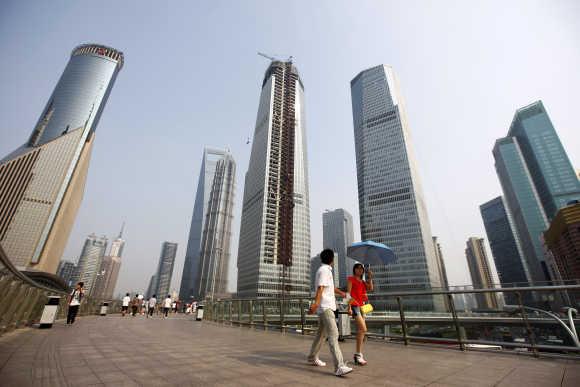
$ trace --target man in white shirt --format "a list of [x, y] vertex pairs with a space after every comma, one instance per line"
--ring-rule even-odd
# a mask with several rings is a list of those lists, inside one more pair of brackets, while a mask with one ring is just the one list
[[164, 318], [167, 318], [169, 310], [171, 309], [172, 304], [172, 300], [170, 295], [168, 295], [164, 301], [163, 304], [163, 308]]
[[319, 253], [322, 263], [316, 274], [315, 284], [316, 294], [314, 303], [310, 307], [309, 314], [318, 313], [318, 331], [311, 348], [308, 360], [312, 365], [319, 366], [324, 366], [327, 364], [318, 357], [324, 339], [328, 336], [328, 342], [334, 363], [336, 376], [342, 376], [351, 372], [352, 368], [348, 367], [344, 361], [338, 341], [339, 334], [334, 312], [336, 309], [335, 293], [343, 297], [347, 296], [344, 292], [334, 286], [332, 267], [334, 259], [334, 252], [328, 248]]
[[124, 317], [126, 314], [128, 310], [129, 305], [131, 301], [131, 298], [129, 293], [126, 293], [126, 295], [122, 300], [122, 316]]
[[148, 309], [147, 318], [152, 317], [153, 317], [153, 315], [156, 305], [157, 302], [156, 295], [154, 295], [149, 299], [148, 304]]

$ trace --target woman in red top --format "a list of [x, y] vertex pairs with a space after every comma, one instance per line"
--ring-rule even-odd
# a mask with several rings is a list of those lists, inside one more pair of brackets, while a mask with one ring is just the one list
[[366, 281], [363, 281], [363, 275], [366, 273], [363, 265], [358, 263], [353, 266], [353, 276], [348, 276], [347, 295], [347, 299], [350, 294], [351, 299], [349, 305], [349, 307], [355, 320], [357, 326], [356, 347], [356, 352], [354, 355], [354, 362], [358, 365], [366, 365], [367, 361], [363, 358], [362, 349], [363, 343], [367, 329], [363, 313], [361, 312], [360, 307], [368, 301], [367, 291], [373, 291], [373, 272], [368, 269]]

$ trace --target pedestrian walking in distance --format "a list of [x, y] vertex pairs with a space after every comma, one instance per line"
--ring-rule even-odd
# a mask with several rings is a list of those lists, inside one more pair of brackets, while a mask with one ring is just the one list
[[126, 292], [126, 296], [122, 299], [122, 316], [123, 318], [126, 314], [128, 310], [130, 302], [131, 302], [130, 294]]
[[152, 317], [157, 303], [156, 295], [154, 295], [149, 299], [148, 304], [149, 306], [147, 318]]
[[132, 301], [131, 305], [132, 313], [132, 317], [135, 317], [138, 312], [139, 307], [140, 305], [140, 301], [138, 297], [138, 294], [136, 294]]
[[71, 293], [68, 298], [68, 305], [67, 324], [73, 324], [74, 322], [83, 298], [84, 294], [84, 282], [78, 282], [75, 288]]
[[344, 361], [343, 357], [338, 341], [339, 333], [335, 318], [336, 302], [335, 293], [345, 298], [346, 293], [335, 287], [333, 279], [332, 267], [334, 259], [334, 251], [329, 249], [324, 249], [320, 254], [322, 264], [316, 273], [315, 282], [316, 293], [314, 302], [309, 309], [310, 314], [318, 313], [318, 330], [310, 351], [308, 358], [309, 363], [316, 366], [324, 366], [327, 364], [319, 359], [319, 353], [323, 342], [327, 338], [334, 364], [335, 376], [343, 376], [351, 372], [352, 368], [348, 367]]
[[354, 364], [365, 366], [367, 363], [363, 356], [362, 351], [363, 344], [367, 330], [364, 313], [362, 313], [361, 308], [368, 300], [367, 291], [373, 291], [373, 273], [369, 269], [366, 275], [366, 281], [362, 280], [365, 274], [365, 270], [363, 265], [359, 263], [356, 263], [353, 268], [353, 276], [348, 276], [347, 295], [346, 299], [349, 304], [349, 309], [357, 325], [356, 346], [356, 351], [354, 355]]
[[172, 302], [170, 294], [169, 296], [168, 294], [165, 300], [164, 299], [163, 308], [164, 318], [167, 318], [170, 308], [171, 310]]

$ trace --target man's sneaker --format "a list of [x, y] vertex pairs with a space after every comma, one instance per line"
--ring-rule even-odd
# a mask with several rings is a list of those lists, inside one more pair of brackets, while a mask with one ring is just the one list
[[357, 365], [363, 366], [367, 364], [367, 361], [364, 359], [362, 354], [355, 354], [354, 357], [354, 364]]
[[344, 366], [340, 366], [335, 373], [336, 376], [343, 376], [353, 371], [353, 369], [345, 365]]
[[321, 367], [326, 366], [326, 363], [319, 359], [320, 358], [316, 358], [314, 359], [309, 361], [309, 363], [315, 366], [319, 366]]

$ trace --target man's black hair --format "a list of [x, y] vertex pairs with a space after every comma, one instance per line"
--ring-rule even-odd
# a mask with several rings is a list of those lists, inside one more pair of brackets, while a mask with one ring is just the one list
[[330, 249], [324, 249], [320, 254], [321, 262], [325, 264], [331, 264], [334, 260], [334, 251]]

